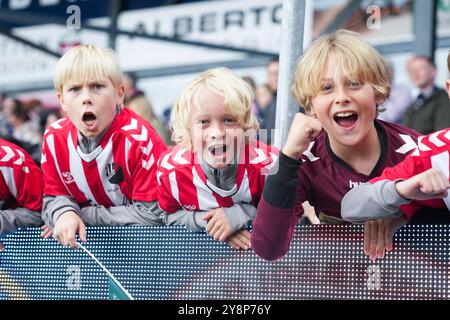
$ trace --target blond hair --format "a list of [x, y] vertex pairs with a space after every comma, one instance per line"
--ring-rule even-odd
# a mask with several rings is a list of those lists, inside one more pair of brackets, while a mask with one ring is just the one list
[[79, 45], [69, 50], [61, 57], [56, 66], [54, 77], [54, 85], [57, 92], [62, 93], [64, 84], [65, 84], [69, 81], [73, 81], [82, 83], [93, 80], [98, 80], [109, 79], [117, 89], [121, 85], [122, 73], [120, 65], [117, 56], [113, 50], [107, 48], [103, 48], [93, 45]]
[[194, 105], [198, 105], [200, 100], [195, 98], [202, 89], [206, 89], [210, 90], [224, 98], [224, 105], [226, 109], [232, 116], [236, 118], [238, 123], [244, 131], [251, 130], [258, 130], [259, 126], [257, 121], [251, 110], [254, 97], [253, 91], [245, 81], [235, 75], [228, 68], [218, 68], [214, 69], [210, 69], [204, 72], [190, 83], [179, 95], [174, 104], [171, 115], [172, 140], [177, 143], [183, 143], [190, 147], [190, 128], [192, 110]]
[[[346, 30], [339, 30], [334, 33], [324, 35], [318, 38], [299, 60], [296, 70], [294, 81], [292, 87], [292, 92], [300, 104], [305, 108], [306, 112], [310, 113], [312, 108], [311, 100], [318, 94], [321, 89], [321, 83], [324, 71], [324, 67], [327, 63], [330, 56], [335, 56], [348, 71], [348, 74], [361, 82], [367, 82], [371, 84], [375, 92], [375, 96], [378, 102], [382, 103], [388, 98], [391, 90], [391, 81], [389, 75], [388, 70], [382, 57], [372, 46], [362, 39], [358, 33]], [[382, 111], [378, 109], [377, 104], [377, 112]]]

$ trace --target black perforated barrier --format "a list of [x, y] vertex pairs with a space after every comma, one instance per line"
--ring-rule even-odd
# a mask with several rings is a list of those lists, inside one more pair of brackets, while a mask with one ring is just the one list
[[[288, 255], [278, 262], [267, 262], [262, 260], [251, 251], [236, 251], [202, 233], [193, 233], [177, 227], [88, 228], [88, 242], [85, 246], [111, 273], [135, 299], [450, 299], [450, 245], [450, 225], [405, 226], [396, 234], [395, 250], [387, 254], [384, 259], [373, 262], [362, 253], [362, 226], [338, 225], [299, 226]], [[53, 239], [44, 240], [39, 237], [40, 229], [35, 228], [18, 231], [1, 239], [6, 249], [0, 255], [0, 299], [108, 299], [111, 290], [106, 272], [84, 251], [80, 249], [75, 251], [61, 246]]]

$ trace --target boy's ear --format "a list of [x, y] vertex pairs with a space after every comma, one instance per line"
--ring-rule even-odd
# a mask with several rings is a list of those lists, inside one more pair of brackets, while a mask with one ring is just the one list
[[306, 111], [305, 109], [305, 114], [308, 114], [306, 115], [312, 116], [316, 114], [314, 107], [313, 108], [312, 103], [309, 111]]
[[377, 106], [382, 105], [385, 101], [385, 99], [379, 97], [378, 96], [375, 100]]
[[124, 86], [121, 84], [120, 84], [117, 89], [117, 96], [116, 105], [122, 105], [124, 100]]
[[446, 80], [446, 90], [449, 97], [450, 99], [450, 80]]
[[65, 106], [63, 102], [63, 96], [61, 92], [57, 92], [57, 96], [60, 103], [62, 109], [66, 112], [66, 110]]

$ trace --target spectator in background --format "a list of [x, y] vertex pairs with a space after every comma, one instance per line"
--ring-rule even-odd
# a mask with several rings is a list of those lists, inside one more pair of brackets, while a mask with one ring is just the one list
[[165, 126], [153, 112], [153, 108], [148, 98], [146, 98], [144, 94], [133, 98], [129, 101], [126, 107], [132, 110], [149, 122], [158, 133], [163, 140], [167, 146], [171, 144], [169, 133]]
[[164, 109], [162, 116], [163, 124], [170, 134], [171, 130], [170, 125], [171, 111], [173, 106], [171, 104]]
[[4, 93], [0, 93], [0, 136], [7, 137], [11, 135], [12, 133], [12, 129], [6, 117], [5, 110], [5, 102], [7, 101], [7, 97]]
[[40, 122], [39, 124], [43, 132], [47, 129], [48, 126], [60, 119], [64, 117], [63, 116], [61, 112], [61, 109], [49, 109], [47, 110], [43, 110], [40, 115]]
[[12, 129], [11, 135], [9, 137], [5, 136], [4, 139], [13, 143], [24, 149], [36, 163], [40, 163], [41, 153], [42, 131], [37, 128], [36, 124], [31, 121], [25, 108], [22, 102], [18, 100], [10, 100], [12, 101], [7, 108], [7, 119]]
[[145, 95], [144, 94], [144, 92], [138, 89], [137, 86], [137, 76], [132, 72], [124, 72], [122, 78], [122, 84], [124, 87], [124, 103], [125, 107], [128, 103], [128, 102], [137, 97]]
[[417, 97], [406, 112], [404, 119], [404, 124], [409, 127], [418, 131], [425, 135], [445, 128], [450, 127], [450, 101], [447, 95], [446, 91], [434, 85], [436, 74], [436, 67], [434, 63], [429, 57], [418, 55], [410, 59], [407, 65], [408, 72], [412, 82], [417, 86], [420, 91]]
[[254, 79], [250, 76], [243, 76], [242, 79], [243, 80], [249, 85], [253, 92], [253, 96], [255, 97], [253, 100], [251, 110], [253, 114], [254, 115], [255, 115], [259, 123], [259, 119], [260, 109], [256, 103], [256, 85]]
[[273, 57], [269, 62], [267, 66], [267, 86], [272, 96], [269, 103], [265, 107], [261, 104], [261, 129], [267, 129], [267, 134], [265, 138], [262, 131], [259, 137], [268, 144], [272, 144], [272, 131], [275, 127], [276, 113], [276, 103], [277, 97], [278, 79], [279, 61], [279, 57]]
[[23, 105], [26, 111], [31, 123], [32, 123], [34, 130], [42, 133], [44, 129], [40, 126], [40, 122], [41, 114], [43, 111], [43, 107], [41, 101], [38, 99], [31, 99], [29, 100], [23, 101]]
[[170, 145], [170, 139], [169, 132], [164, 125], [160, 120], [155, 114], [153, 110], [153, 107], [149, 99], [145, 95], [143, 91], [137, 88], [137, 78], [135, 74], [131, 72], [124, 72], [122, 78], [122, 84], [124, 88], [124, 106], [132, 110], [149, 122], [155, 129], [166, 144], [166, 145]]
[[7, 114], [7, 118], [12, 127], [12, 136], [16, 139], [32, 145], [40, 144], [42, 141], [42, 133], [37, 129], [35, 125], [30, 119], [26, 109], [23, 103], [18, 100], [14, 100], [14, 104], [12, 104], [10, 109]]
[[[255, 95], [255, 100], [256, 106], [258, 109], [258, 115], [261, 116], [262, 110], [266, 109], [273, 100], [273, 95], [268, 84], [264, 84], [264, 85], [259, 86], [256, 88]], [[261, 124], [261, 120], [260, 118], [260, 122]]]
[[379, 114], [378, 118], [385, 121], [398, 123], [402, 123], [403, 118], [405, 113], [412, 102], [412, 96], [409, 87], [403, 84], [399, 84], [394, 82], [395, 72], [394, 68], [391, 61], [385, 60], [389, 73], [391, 81], [391, 93], [388, 99], [384, 102], [383, 107], [385, 110]]

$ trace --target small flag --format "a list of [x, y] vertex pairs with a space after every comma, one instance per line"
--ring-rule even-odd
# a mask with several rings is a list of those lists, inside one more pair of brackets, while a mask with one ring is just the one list
[[125, 291], [109, 276], [108, 277], [109, 299], [110, 300], [130, 300], [129, 294]]

